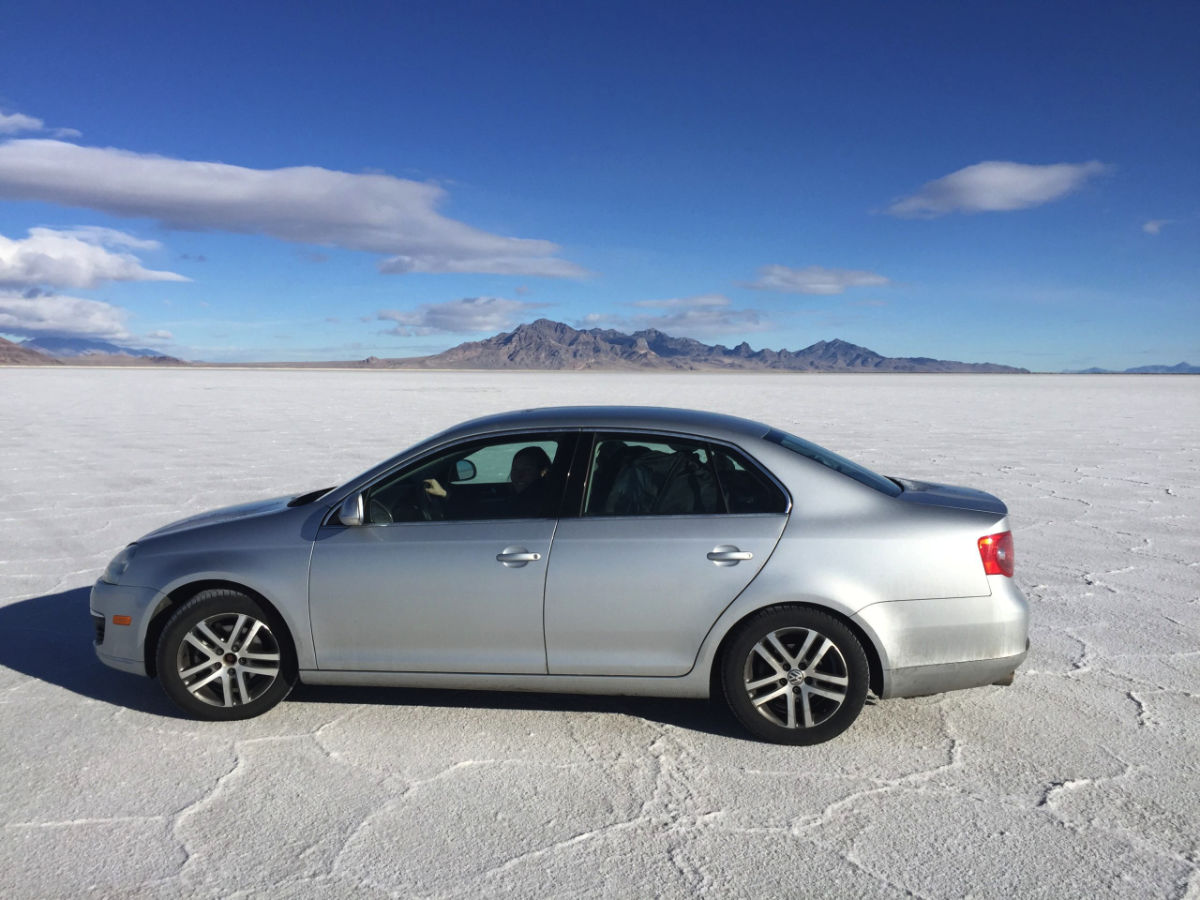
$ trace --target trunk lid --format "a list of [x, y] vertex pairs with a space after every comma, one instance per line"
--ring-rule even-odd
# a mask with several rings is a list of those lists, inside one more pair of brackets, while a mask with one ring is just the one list
[[986, 512], [1001, 516], [1007, 515], [1007, 507], [999, 498], [987, 492], [966, 487], [896, 478], [894, 479], [903, 489], [896, 499], [910, 503]]

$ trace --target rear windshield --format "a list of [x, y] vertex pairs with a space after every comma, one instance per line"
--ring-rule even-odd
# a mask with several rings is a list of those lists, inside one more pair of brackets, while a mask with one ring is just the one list
[[901, 493], [902, 489], [892, 481], [862, 466], [808, 441], [772, 428], [766, 435], [765, 439], [832, 469], [876, 490], [893, 497]]

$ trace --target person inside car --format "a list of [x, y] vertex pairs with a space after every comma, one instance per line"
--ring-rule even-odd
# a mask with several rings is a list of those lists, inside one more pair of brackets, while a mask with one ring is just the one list
[[[509, 477], [511, 488], [508, 511], [514, 517], [535, 517], [540, 515], [546, 502], [545, 478], [551, 467], [551, 459], [540, 446], [529, 446], [521, 449], [515, 454], [511, 463]], [[434, 477], [423, 480], [424, 491], [431, 497], [447, 501], [450, 497], [449, 492]]]

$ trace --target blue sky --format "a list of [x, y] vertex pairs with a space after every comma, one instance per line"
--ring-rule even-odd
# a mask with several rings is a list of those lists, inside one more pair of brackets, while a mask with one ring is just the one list
[[1200, 4], [587, 3], [273, 4], [50, 3], [8, 8], [0, 37], [0, 335], [84, 335], [206, 360], [349, 359], [427, 354], [543, 316], [581, 327], [655, 328], [712, 342], [795, 349], [836, 336], [886, 354], [1000, 362], [1044, 370], [1200, 360]]

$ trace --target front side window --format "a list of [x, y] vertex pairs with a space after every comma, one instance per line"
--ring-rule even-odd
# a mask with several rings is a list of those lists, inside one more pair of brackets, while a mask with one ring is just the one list
[[379, 481], [366, 492], [364, 506], [368, 523], [376, 525], [427, 520], [446, 521], [555, 517], [561, 495], [574, 436], [551, 433], [501, 437], [464, 443], [432, 454]]
[[611, 433], [598, 435], [593, 448], [584, 506], [584, 516], [632, 516], [740, 514], [787, 511], [787, 498], [763, 473], [731, 449], [699, 440]]

